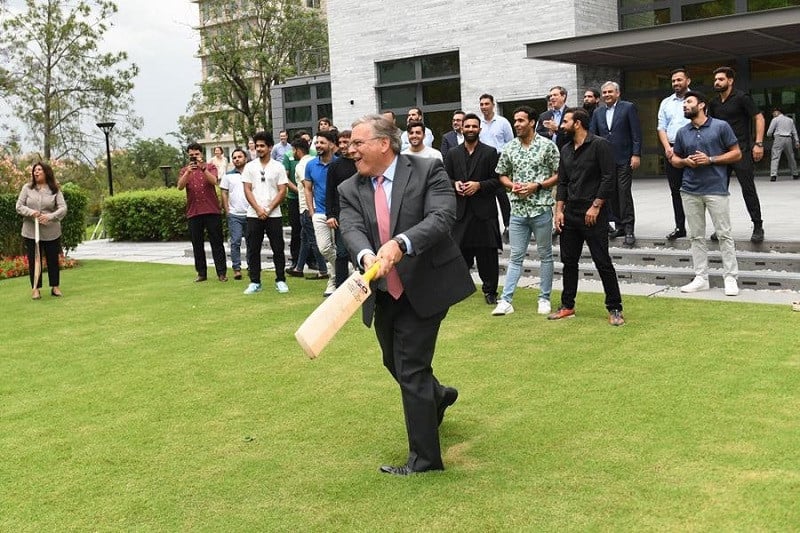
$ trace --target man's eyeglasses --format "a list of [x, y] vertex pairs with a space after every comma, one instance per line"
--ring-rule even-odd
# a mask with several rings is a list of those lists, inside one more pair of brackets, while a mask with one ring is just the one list
[[379, 137], [368, 138], [370, 139], [360, 140], [351, 140], [347, 145], [348, 148], [353, 148], [357, 149], [359, 148], [364, 144], [369, 141], [379, 139]]

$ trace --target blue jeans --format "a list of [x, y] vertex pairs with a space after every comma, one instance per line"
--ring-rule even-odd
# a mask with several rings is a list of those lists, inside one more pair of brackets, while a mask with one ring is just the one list
[[230, 254], [233, 270], [237, 271], [241, 270], [241, 243], [246, 231], [247, 219], [246, 215], [227, 214], [227, 219], [230, 236]]
[[545, 213], [534, 217], [511, 216], [509, 227], [510, 258], [502, 295], [502, 299], [511, 303], [522, 271], [522, 264], [530, 242], [531, 234], [535, 236], [540, 263], [540, 291], [539, 300], [550, 300], [554, 268], [553, 263], [552, 242], [553, 220], [552, 211], [548, 209]]

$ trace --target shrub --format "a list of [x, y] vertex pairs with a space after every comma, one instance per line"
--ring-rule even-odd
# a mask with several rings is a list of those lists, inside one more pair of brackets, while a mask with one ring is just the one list
[[[67, 251], [75, 249], [83, 239], [87, 212], [88, 196], [75, 184], [68, 183], [63, 185], [62, 189], [68, 208], [67, 216], [61, 221], [62, 231], [62, 247]], [[16, 213], [16, 202], [19, 194], [0, 194], [0, 255], [13, 256], [24, 254], [23, 242], [21, 234], [22, 217]]]
[[126, 241], [167, 241], [188, 239], [188, 228], [185, 215], [186, 205], [186, 192], [175, 189], [158, 189], [154, 190], [126, 192], [105, 199], [103, 211], [104, 223], [110, 239]]

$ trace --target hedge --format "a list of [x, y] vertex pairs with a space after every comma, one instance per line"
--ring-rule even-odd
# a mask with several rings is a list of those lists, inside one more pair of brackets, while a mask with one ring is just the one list
[[111, 239], [121, 241], [159, 241], [188, 240], [188, 227], [185, 215], [186, 205], [186, 192], [175, 189], [157, 189], [153, 190], [126, 192], [105, 199], [103, 206], [103, 216], [105, 229]]
[[[86, 223], [88, 200], [88, 195], [75, 184], [67, 183], [61, 187], [68, 207], [67, 216], [61, 221], [62, 231], [61, 245], [67, 252], [76, 248], [83, 241]], [[21, 235], [22, 217], [16, 213], [16, 202], [19, 195], [9, 194], [0, 194], [0, 255], [9, 256], [24, 255], [24, 248]]]

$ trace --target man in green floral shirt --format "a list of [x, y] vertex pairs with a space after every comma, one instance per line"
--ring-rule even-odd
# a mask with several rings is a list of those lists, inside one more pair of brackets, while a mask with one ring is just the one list
[[501, 155], [496, 169], [502, 184], [509, 192], [511, 215], [509, 227], [510, 259], [501, 300], [491, 314], [498, 316], [513, 313], [512, 299], [522, 270], [522, 264], [532, 232], [535, 236], [540, 263], [540, 292], [537, 313], [547, 315], [551, 310], [550, 298], [553, 274], [552, 236], [553, 222], [552, 208], [554, 201], [550, 189], [558, 182], [559, 151], [552, 141], [536, 134], [534, 130], [538, 117], [537, 113], [529, 106], [521, 106], [514, 111], [514, 128], [518, 136], [506, 145]]

